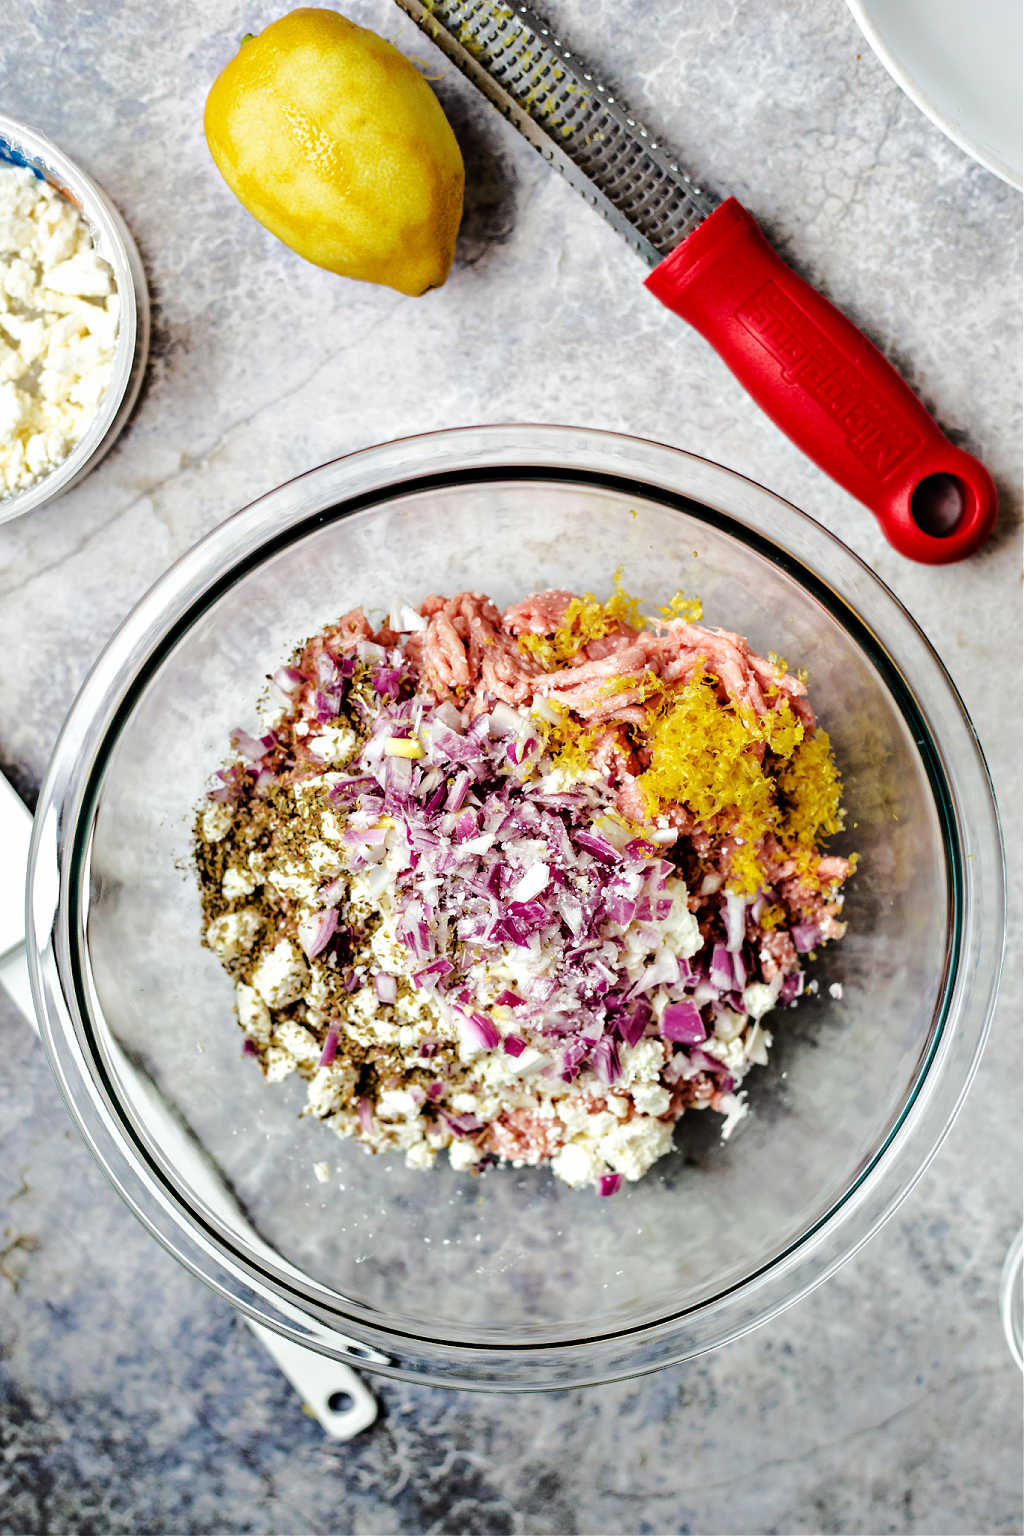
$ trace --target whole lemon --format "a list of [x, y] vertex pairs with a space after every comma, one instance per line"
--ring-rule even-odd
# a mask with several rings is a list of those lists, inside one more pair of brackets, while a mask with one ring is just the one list
[[205, 106], [204, 129], [211, 154], [226, 183], [256, 219], [308, 261], [346, 276], [385, 285], [415, 297], [444, 283], [450, 270], [462, 208], [464, 168], [457, 142], [436, 96], [412, 63], [382, 38], [331, 10], [306, 8], [293, 11], [246, 41], [214, 82]]

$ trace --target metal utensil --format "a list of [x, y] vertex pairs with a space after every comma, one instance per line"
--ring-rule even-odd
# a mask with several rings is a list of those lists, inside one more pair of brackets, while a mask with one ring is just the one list
[[[328, 1358], [248, 1318], [244, 1319], [315, 1416], [329, 1437], [346, 1441], [374, 1422], [378, 1413], [376, 1401], [360, 1377], [346, 1364]], [[0, 885], [0, 986], [5, 988], [38, 1034], [25, 950], [25, 888], [32, 817], [6, 778], [0, 773], [0, 850], [4, 854]], [[137, 1090], [145, 1097], [151, 1125], [158, 1131], [160, 1142], [208, 1205], [244, 1234], [252, 1247], [275, 1257], [245, 1218], [214, 1167], [141, 1069], [133, 1065], [131, 1069]], [[110, 1043], [113, 1054], [123, 1056], [115, 1042]]]
[[894, 369], [854, 326], [777, 256], [748, 212], [733, 198], [721, 201], [696, 185], [674, 158], [529, 7], [495, 0], [397, 0], [399, 4], [462, 71], [615, 227], [654, 269], [645, 284], [662, 302], [701, 331], [768, 416], [818, 465], [874, 512], [890, 542], [906, 556], [927, 563], [948, 563], [974, 552], [988, 536], [995, 518], [996, 494], [990, 475], [978, 461], [952, 445]]

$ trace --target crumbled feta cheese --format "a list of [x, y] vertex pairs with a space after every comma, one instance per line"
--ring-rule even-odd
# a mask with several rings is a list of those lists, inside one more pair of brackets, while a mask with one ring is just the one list
[[643, 1039], [635, 1046], [622, 1048], [620, 1055], [622, 1070], [621, 1085], [628, 1088], [634, 1083], [657, 1080], [665, 1060], [665, 1045], [659, 1040]]
[[667, 1089], [655, 1083], [638, 1083], [630, 1090], [635, 1108], [643, 1114], [657, 1117], [666, 1113], [670, 1108], [671, 1096]]
[[236, 987], [236, 1009], [239, 1021], [246, 1034], [258, 1044], [268, 1044], [271, 1034], [271, 1016], [266, 1004], [253, 987], [239, 981]]
[[217, 801], [209, 801], [202, 814], [201, 823], [202, 837], [209, 842], [216, 842], [221, 840], [232, 827], [233, 817], [230, 805]]
[[307, 1096], [307, 1112], [319, 1118], [324, 1118], [346, 1107], [356, 1086], [356, 1073], [349, 1063], [340, 1060], [336, 1060], [325, 1067], [319, 1066], [308, 1081]]
[[418, 1107], [414, 1098], [404, 1089], [383, 1090], [377, 1098], [377, 1113], [382, 1119], [389, 1120], [408, 1118], [418, 1113]]
[[46, 277], [46, 286], [60, 294], [88, 297], [104, 297], [111, 292], [112, 273], [108, 263], [98, 256], [94, 250], [79, 250], [72, 256], [49, 267]]
[[667, 893], [671, 892], [672, 906], [668, 915], [657, 924], [660, 931], [660, 947], [676, 956], [688, 958], [697, 953], [703, 943], [696, 917], [689, 909], [687, 888], [682, 880], [670, 876], [665, 888]]
[[736, 1127], [748, 1112], [744, 1094], [730, 1094], [723, 1097], [721, 1106], [726, 1117], [722, 1126], [721, 1135], [723, 1141], [728, 1141]]
[[331, 810], [325, 810], [321, 817], [321, 829], [322, 837], [330, 843], [339, 844], [343, 843], [345, 828], [341, 821], [335, 812]]
[[288, 1052], [279, 1046], [273, 1045], [268, 1048], [264, 1056], [264, 1068], [266, 1080], [271, 1083], [281, 1082], [294, 1071], [296, 1064]]
[[341, 872], [343, 866], [337, 851], [322, 841], [314, 841], [309, 846], [307, 854], [311, 868], [319, 876], [328, 880], [337, 877]]
[[106, 392], [113, 365], [118, 313], [113, 272], [93, 246], [91, 233], [76, 207], [28, 168], [0, 166], [0, 496], [11, 495], [56, 468], [85, 433]]
[[294, 1002], [301, 996], [308, 977], [308, 968], [295, 946], [286, 939], [282, 939], [270, 950], [263, 953], [253, 969], [251, 980], [253, 986], [270, 1008], [280, 1008]]
[[275, 1026], [273, 1034], [273, 1043], [287, 1051], [297, 1065], [314, 1066], [320, 1061], [321, 1049], [314, 1035], [300, 1024], [290, 1019], [284, 1019]]
[[627, 1179], [634, 1181], [640, 1178], [656, 1161], [671, 1149], [673, 1128], [670, 1123], [644, 1115], [639, 1115], [626, 1122], [620, 1122], [602, 1141], [602, 1150], [605, 1160], [613, 1170], [623, 1173]]
[[784, 976], [780, 969], [770, 983], [756, 982], [749, 983], [743, 990], [742, 996], [744, 1009], [755, 1021], [761, 1018], [776, 1005]]
[[341, 767], [348, 761], [359, 746], [359, 740], [351, 728], [343, 724], [334, 723], [321, 726], [317, 735], [309, 737], [307, 744], [310, 751], [315, 756], [331, 766]]
[[318, 882], [295, 863], [284, 866], [275, 865], [268, 871], [267, 880], [280, 894], [297, 898], [314, 904], [318, 896]]
[[721, 1062], [733, 1076], [740, 1076], [744, 1072], [746, 1061], [746, 1042], [741, 1032], [733, 1034], [727, 1039], [720, 1037], [717, 1032], [704, 1043], [702, 1048], [706, 1054]]
[[713, 1041], [718, 1042], [728, 1043], [740, 1037], [746, 1025], [746, 1018], [732, 1009], [721, 1008], [715, 1021]]
[[478, 1150], [472, 1141], [461, 1139], [452, 1142], [449, 1149], [449, 1161], [452, 1168], [457, 1171], [465, 1171], [477, 1166], [483, 1154]]
[[581, 1141], [570, 1141], [557, 1151], [552, 1159], [552, 1171], [572, 1188], [594, 1183], [604, 1170], [605, 1158], [592, 1147]]
[[210, 948], [223, 960], [237, 959], [251, 950], [262, 925], [262, 920], [258, 911], [253, 908], [246, 908], [236, 912], [230, 912], [213, 919], [207, 926], [205, 938]]
[[758, 1065], [766, 1065], [768, 1061], [768, 1050], [772, 1043], [773, 1036], [758, 1023], [754, 1023], [748, 1032], [746, 1039], [746, 1062]]
[[230, 900], [251, 894], [256, 888], [257, 880], [251, 873], [237, 866], [229, 866], [225, 871], [222, 883], [222, 890], [225, 897]]

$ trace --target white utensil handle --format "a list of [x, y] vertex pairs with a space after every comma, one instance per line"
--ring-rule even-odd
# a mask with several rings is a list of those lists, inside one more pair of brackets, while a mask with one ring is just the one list
[[376, 1400], [356, 1373], [345, 1364], [320, 1355], [247, 1318], [248, 1326], [270, 1354], [329, 1436], [339, 1440], [349, 1440], [374, 1422], [378, 1411]]
[[[377, 1415], [377, 1403], [367, 1387], [347, 1365], [332, 1360], [302, 1346], [247, 1318], [250, 1327], [318, 1420], [327, 1435], [339, 1440], [349, 1439], [373, 1423]], [[5, 850], [19, 855], [4, 874], [18, 893], [25, 887], [25, 860], [31, 816], [4, 777], [0, 774], [0, 822]], [[38, 1035], [39, 1031], [31, 991], [25, 944], [16, 942], [0, 954], [0, 987], [5, 988]], [[7, 924], [0, 937], [4, 943], [21, 937], [22, 927], [13, 920], [21, 911], [20, 896], [3, 908]]]

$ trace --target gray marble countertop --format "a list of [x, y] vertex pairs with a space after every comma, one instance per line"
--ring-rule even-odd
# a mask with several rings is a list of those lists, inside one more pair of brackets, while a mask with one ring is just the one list
[[[278, 14], [271, 0], [79, 6], [60, 0], [8, 7], [0, 69], [2, 108], [51, 135], [103, 183], [136, 233], [154, 297], [155, 343], [142, 401], [117, 448], [93, 475], [56, 505], [0, 529], [0, 764], [31, 804], [65, 711], [88, 668], [126, 612], [173, 559], [232, 510], [304, 469], [362, 445], [425, 429], [490, 420], [568, 421], [623, 430], [688, 448], [751, 475], [838, 531], [902, 599], [935, 644], [963, 694], [990, 762], [1006, 826], [1013, 905], [1010, 970], [986, 1055], [962, 1116], [929, 1171], [889, 1224], [830, 1282], [767, 1327], [696, 1362], [631, 1383], [519, 1401], [378, 1381], [382, 1419], [348, 1447], [329, 1444], [234, 1314], [158, 1248], [118, 1200], [70, 1126], [37, 1043], [0, 993], [0, 1249], [0, 1529], [17, 1532], [1013, 1532], [1021, 1529], [1020, 1389], [995, 1308], [998, 1267], [1020, 1219], [1019, 599], [1020, 425], [1020, 197], [965, 157], [903, 97], [864, 44], [841, 0], [739, 6], [720, 0], [552, 0], [547, 12], [691, 164], [747, 203], [789, 256], [882, 346], [953, 435], [992, 468], [1002, 495], [1002, 523], [988, 548], [967, 564], [937, 570], [908, 564], [884, 543], [870, 516], [802, 458], [755, 409], [704, 343], [643, 292], [641, 267], [620, 240], [447, 65], [437, 87], [466, 151], [469, 195], [456, 266], [447, 287], [418, 302], [305, 266], [243, 213], [215, 173], [200, 132], [205, 91], [240, 36]], [[430, 50], [388, 0], [350, 0], [350, 14], [418, 55]]]

